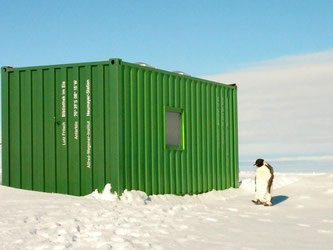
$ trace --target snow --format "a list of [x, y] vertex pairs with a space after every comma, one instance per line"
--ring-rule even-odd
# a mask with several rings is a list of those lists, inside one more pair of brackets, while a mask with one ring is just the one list
[[0, 249], [144, 249], [332, 249], [333, 243], [333, 172], [321, 173], [276, 173], [273, 186], [273, 207], [254, 205], [251, 201], [254, 195], [254, 172], [240, 172], [240, 189], [230, 189], [222, 191], [213, 191], [203, 194], [190, 196], [158, 195], [147, 196], [143, 191], [125, 191], [119, 200], [117, 195], [110, 193], [111, 185], [107, 185], [102, 193], [94, 192], [86, 197], [77, 197], [66, 195], [35, 192], [0, 186]]

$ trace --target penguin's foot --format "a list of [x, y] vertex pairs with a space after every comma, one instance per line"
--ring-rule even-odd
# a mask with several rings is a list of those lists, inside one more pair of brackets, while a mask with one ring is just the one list
[[252, 202], [257, 205], [263, 204], [258, 200], [252, 200]]
[[266, 202], [265, 201], [264, 206], [272, 206], [272, 203], [270, 202]]

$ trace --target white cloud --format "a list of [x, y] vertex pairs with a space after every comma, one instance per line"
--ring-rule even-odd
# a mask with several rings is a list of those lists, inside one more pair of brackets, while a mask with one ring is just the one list
[[317, 53], [285, 57], [254, 64], [249, 68], [227, 74], [208, 76], [204, 78], [226, 83], [237, 83], [238, 87], [239, 131], [240, 157], [244, 159], [268, 156], [275, 158], [283, 156], [307, 156], [330, 155], [333, 151], [333, 51], [326, 51]]
[[[288, 157], [272, 158], [271, 157], [270, 162], [275, 162], [280, 161], [278, 162], [293, 161], [333, 161], [333, 155], [324, 155], [322, 156], [308, 156], [292, 157]], [[241, 160], [241, 162], [254, 162], [251, 160]]]
[[273, 67], [278, 67], [282, 68], [284, 67], [288, 67], [292, 65], [303, 65], [316, 64], [320, 64], [328, 62], [332, 62], [333, 54], [333, 50], [326, 50], [328, 51], [323, 51], [314, 53], [304, 54], [298, 55], [284, 56], [277, 58], [263, 61], [251, 64], [249, 65], [254, 68], [258, 68], [262, 67], [266, 68], [270, 66]]

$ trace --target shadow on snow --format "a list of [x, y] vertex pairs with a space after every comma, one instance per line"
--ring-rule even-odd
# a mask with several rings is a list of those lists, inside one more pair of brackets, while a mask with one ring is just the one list
[[272, 197], [272, 202], [273, 206], [277, 205], [282, 202], [283, 202], [289, 198], [288, 196], [280, 195]]

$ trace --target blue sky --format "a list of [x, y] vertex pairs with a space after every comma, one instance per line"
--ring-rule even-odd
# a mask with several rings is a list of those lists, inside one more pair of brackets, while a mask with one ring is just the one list
[[145, 62], [156, 67], [172, 71], [180, 70], [195, 76], [199, 76], [227, 83], [237, 83], [239, 87], [239, 133], [241, 170], [252, 168], [252, 161], [257, 158], [270, 159], [282, 171], [305, 169], [310, 171], [333, 169], [333, 53], [333, 1], [224, 1], [220, 0], [202, 1], [197, 0], [169, 1], [62, 1], [0, 1], [0, 18], [1, 28], [0, 51], [0, 66], [29, 66], [105, 60], [117, 57], [129, 62]]
[[1, 23], [0, 56], [0, 65], [22, 66], [103, 60], [113, 57], [119, 57], [130, 62], [144, 61], [159, 68], [170, 70], [181, 70], [194, 75], [204, 75], [217, 74], [245, 67], [251, 63], [283, 56], [315, 52], [333, 48], [333, 1], [327, 1], [198, 1], [133, 1], [17, 1], [1, 1], [0, 18]]

